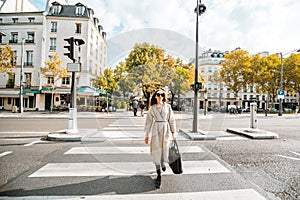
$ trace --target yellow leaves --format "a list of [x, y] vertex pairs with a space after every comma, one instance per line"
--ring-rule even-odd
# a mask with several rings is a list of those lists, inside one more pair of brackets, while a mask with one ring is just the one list
[[67, 68], [65, 67], [61, 67], [62, 61], [57, 54], [53, 54], [52, 56], [51, 54], [50, 60], [45, 62], [46, 67], [42, 67], [40, 68], [41, 72], [44, 76], [49, 76], [49, 75], [53, 77], [54, 79], [54, 83], [58, 81], [60, 79], [68, 76]]
[[4, 47], [3, 48], [0, 44], [0, 73], [3, 73], [14, 74], [13, 68], [14, 69], [16, 65], [16, 63], [14, 61], [16, 57], [14, 54], [14, 52], [9, 45], [7, 45]]

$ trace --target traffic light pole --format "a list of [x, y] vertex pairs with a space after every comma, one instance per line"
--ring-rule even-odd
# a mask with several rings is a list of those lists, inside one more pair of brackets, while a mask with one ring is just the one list
[[69, 111], [69, 115], [68, 128], [67, 133], [72, 133], [74, 134], [79, 133], [77, 126], [77, 114], [76, 97], [76, 80], [75, 82], [76, 76], [76, 74], [73, 70], [72, 74], [71, 89], [71, 102]]
[[67, 133], [70, 133], [75, 134], [79, 133], [77, 126], [77, 115], [76, 96], [76, 72], [79, 72], [80, 70], [80, 63], [75, 63], [76, 59], [74, 57], [74, 44], [76, 44], [76, 46], [80, 46], [80, 45], [84, 44], [84, 41], [80, 39], [74, 39], [74, 37], [70, 37], [70, 38], [63, 39], [68, 42], [69, 46], [64, 46], [64, 48], [66, 48], [70, 51], [66, 53], [63, 54], [70, 58], [73, 62], [74, 63], [69, 63], [67, 67], [68, 68], [68, 72], [72, 72], [71, 91], [71, 99], [69, 113], [69, 117]]

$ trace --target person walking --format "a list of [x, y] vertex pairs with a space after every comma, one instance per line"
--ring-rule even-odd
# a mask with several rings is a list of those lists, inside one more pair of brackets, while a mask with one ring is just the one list
[[132, 104], [133, 109], [134, 113], [134, 116], [137, 116], [138, 102], [135, 98]]
[[141, 111], [141, 115], [143, 118], [144, 114], [144, 109], [146, 106], [142, 100], [141, 103], [139, 105]]
[[160, 188], [161, 184], [161, 170], [164, 171], [166, 170], [166, 163], [168, 163], [169, 147], [171, 135], [174, 140], [175, 138], [175, 133], [176, 127], [174, 115], [173, 111], [170, 105], [166, 103], [166, 99], [167, 100], [165, 91], [161, 89], [157, 89], [154, 93], [150, 101], [150, 107], [147, 114], [145, 124], [145, 143], [148, 144], [150, 135], [151, 133], [150, 151], [153, 162], [156, 168], [157, 176], [155, 183], [155, 188]]

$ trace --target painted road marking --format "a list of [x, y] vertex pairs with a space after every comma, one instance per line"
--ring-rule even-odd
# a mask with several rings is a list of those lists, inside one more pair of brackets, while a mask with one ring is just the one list
[[252, 199], [259, 200], [267, 200], [263, 196], [253, 189], [240, 189], [236, 190], [231, 190], [215, 191], [197, 192], [175, 193], [151, 194], [136, 194], [114, 195], [92, 195], [86, 196], [82, 195], [78, 196], [38, 196], [16, 197], [2, 197], [3, 200], [12, 200], [10, 199], [19, 200], [54, 200], [58, 199], [63, 200], [63, 199], [67, 200], [83, 200], [81, 199], [90, 200], [99, 200], [97, 199], [106, 200], [111, 200], [115, 199], [120, 200], [151, 200], [155, 199], [166, 200], [175, 200], [173, 199], [184, 200], [188, 199], [191, 200], [214, 200], [218, 199], [227, 200], [254, 200]]
[[24, 146], [29, 147], [27, 146], [31, 146], [38, 143], [41, 143], [43, 141], [34, 141], [32, 142], [31, 142], [27, 144], [23, 145]]
[[298, 153], [293, 151], [289, 151], [289, 152], [294, 154], [300, 156], [300, 153]]
[[[150, 175], [156, 173], [152, 162], [110, 162], [102, 163], [49, 163], [32, 174], [28, 177], [79, 177], [102, 176], [121, 176], [144, 175]], [[226, 173], [230, 173], [230, 171], [219, 162], [216, 160], [205, 160], [201, 161], [183, 161], [183, 174], [203, 174]], [[169, 169], [162, 174], [169, 175], [174, 173]]]
[[288, 156], [278, 155], [276, 156], [289, 159], [295, 160], [299, 160], [300, 162], [300, 158], [296, 158]]
[[[117, 147], [74, 147], [69, 150], [63, 154], [149, 154], [150, 152], [150, 148], [146, 146], [144, 147], [121, 147], [115, 146]], [[198, 146], [180, 146], [180, 152], [183, 153], [198, 153], [203, 152], [205, 151]]]
[[0, 157], [2, 157], [8, 155], [12, 153], [12, 151], [7, 151], [2, 153], [1, 152]]

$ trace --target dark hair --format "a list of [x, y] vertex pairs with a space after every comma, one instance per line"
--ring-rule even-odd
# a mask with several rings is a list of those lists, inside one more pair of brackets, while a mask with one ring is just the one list
[[156, 94], [161, 91], [166, 95], [164, 96], [162, 101], [164, 102], [168, 101], [167, 100], [166, 92], [162, 89], [159, 89], [155, 91], [152, 96], [150, 102], [150, 106], [157, 104]]

